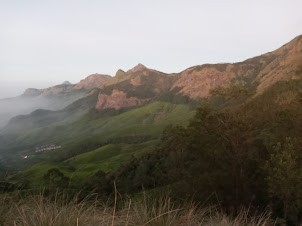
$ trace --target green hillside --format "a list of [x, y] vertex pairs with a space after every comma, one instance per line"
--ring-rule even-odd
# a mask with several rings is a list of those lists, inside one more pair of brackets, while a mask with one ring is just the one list
[[[98, 168], [106, 171], [117, 168], [119, 158], [129, 158], [130, 155], [120, 155], [119, 151], [124, 148], [127, 148], [127, 144], [132, 145], [138, 145], [131, 154], [136, 154], [148, 147], [139, 143], [151, 144], [159, 138], [164, 127], [170, 124], [177, 124], [186, 125], [189, 119], [194, 115], [194, 111], [190, 110], [190, 106], [173, 104], [165, 102], [154, 102], [145, 106], [133, 109], [125, 112], [118, 115], [105, 117], [97, 118], [90, 112], [71, 120], [53, 124], [49, 126], [27, 131], [17, 137], [9, 148], [2, 150], [2, 153], [9, 152], [15, 152], [14, 156], [8, 159], [10, 166], [21, 169], [38, 163], [40, 167], [40, 161], [47, 162], [46, 166], [51, 162], [56, 162], [55, 166], [58, 166], [66, 160], [76, 156], [82, 158], [77, 155], [95, 150], [102, 150], [103, 146], [110, 147], [116, 160], [112, 159], [113, 163], [107, 162]], [[42, 146], [49, 145], [54, 144], [61, 145], [63, 148], [41, 153], [35, 153], [35, 148]], [[21, 156], [29, 156], [26, 160]], [[46, 167], [43, 163], [41, 166]], [[70, 164], [74, 166], [77, 164]], [[37, 170], [42, 172], [44, 170]]]
[[[16, 142], [21, 145], [32, 144], [40, 145], [55, 142], [64, 144], [80, 140], [86, 137], [92, 137], [97, 136], [99, 140], [104, 141], [112, 137], [145, 134], [151, 135], [155, 137], [158, 137], [162, 129], [166, 125], [173, 123], [186, 123], [186, 119], [189, 119], [194, 113], [185, 105], [179, 105], [162, 102], [155, 102], [148, 105], [128, 111], [119, 115], [111, 117], [104, 117], [97, 119], [93, 119], [89, 113], [69, 122], [53, 125], [29, 131], [17, 137]], [[51, 134], [56, 136], [50, 136]]]
[[26, 183], [32, 188], [41, 187], [45, 186], [45, 181], [44, 176], [49, 169], [58, 168], [66, 177], [70, 178], [69, 185], [71, 187], [81, 187], [95, 176], [95, 174], [101, 171], [107, 173], [114, 172], [131, 160], [139, 157], [153, 150], [158, 141], [155, 140], [138, 144], [110, 144], [89, 152], [84, 153], [61, 162], [43, 162], [35, 165], [19, 173], [14, 179], [16, 181], [25, 181], [22, 179], [26, 178]]

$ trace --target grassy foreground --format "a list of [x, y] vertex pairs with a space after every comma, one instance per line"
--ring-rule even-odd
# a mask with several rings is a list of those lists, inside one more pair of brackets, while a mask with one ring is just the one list
[[242, 210], [238, 215], [231, 218], [214, 207], [199, 208], [192, 204], [185, 204], [182, 206], [177, 206], [172, 203], [169, 198], [161, 198], [153, 199], [145, 196], [140, 200], [134, 201], [128, 198], [122, 199], [116, 191], [116, 196], [111, 199], [110, 198], [104, 201], [100, 201], [96, 195], [92, 194], [82, 199], [78, 194], [72, 198], [65, 194], [57, 192], [53, 195], [45, 197], [42, 193], [38, 195], [28, 195], [22, 198], [20, 194], [14, 195], [4, 195], [0, 197], [0, 225], [23, 225], [56, 226], [83, 225], [87, 226], [94, 225], [155, 225], [214, 225], [230, 225], [239, 226], [246, 225], [250, 226], [259, 225], [275, 225], [268, 212], [261, 213], [256, 216], [250, 216], [249, 210]]

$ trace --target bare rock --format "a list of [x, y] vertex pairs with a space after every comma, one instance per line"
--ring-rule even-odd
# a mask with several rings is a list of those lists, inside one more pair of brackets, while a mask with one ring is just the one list
[[123, 92], [118, 90], [113, 90], [111, 95], [102, 94], [100, 93], [98, 97], [98, 101], [95, 108], [99, 110], [112, 108], [117, 110], [123, 108], [127, 107], [131, 107], [139, 105], [140, 105], [147, 100], [143, 99], [139, 99], [135, 97], [133, 97], [127, 98], [126, 93]]

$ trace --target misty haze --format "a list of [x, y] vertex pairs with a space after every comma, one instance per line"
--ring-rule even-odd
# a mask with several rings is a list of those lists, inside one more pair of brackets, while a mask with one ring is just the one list
[[[49, 89], [49, 91], [41, 89], [41, 93], [36, 89], [30, 88], [25, 90], [20, 94], [10, 92], [9, 89], [12, 89], [14, 87], [9, 85], [2, 89], [3, 96], [13, 95], [10, 97], [0, 99], [0, 128], [6, 125], [10, 119], [18, 115], [28, 114], [38, 109], [55, 110], [60, 110], [62, 109], [76, 100], [84, 96], [84, 92], [78, 92], [71, 95], [68, 94], [68, 86], [55, 88], [55, 87]], [[31, 90], [37, 90], [37, 93], [33, 92], [32, 94]], [[23, 88], [21, 85], [20, 90]]]

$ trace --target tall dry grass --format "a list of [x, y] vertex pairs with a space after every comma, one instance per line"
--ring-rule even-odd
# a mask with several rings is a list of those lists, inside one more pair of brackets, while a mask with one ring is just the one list
[[10, 225], [35, 226], [81, 226], [104, 225], [118, 225], [129, 226], [146, 225], [150, 226], [183, 225], [199, 225], [214, 226], [221, 225], [226, 226], [230, 225], [239, 226], [245, 225], [247, 226], [274, 225], [268, 213], [263, 213], [253, 217], [249, 216], [248, 210], [242, 211], [239, 215], [234, 218], [227, 216], [216, 209], [210, 208], [198, 208], [190, 203], [183, 206], [175, 206], [168, 197], [163, 197], [155, 199], [146, 196], [138, 201], [133, 201], [130, 199], [123, 200], [116, 194], [113, 201], [103, 202], [99, 201], [96, 196], [90, 195], [83, 199], [78, 196], [71, 198], [67, 195], [58, 192], [53, 195], [47, 197], [42, 193], [38, 195], [31, 195], [21, 198], [17, 195], [5, 195], [0, 197], [0, 226]]

